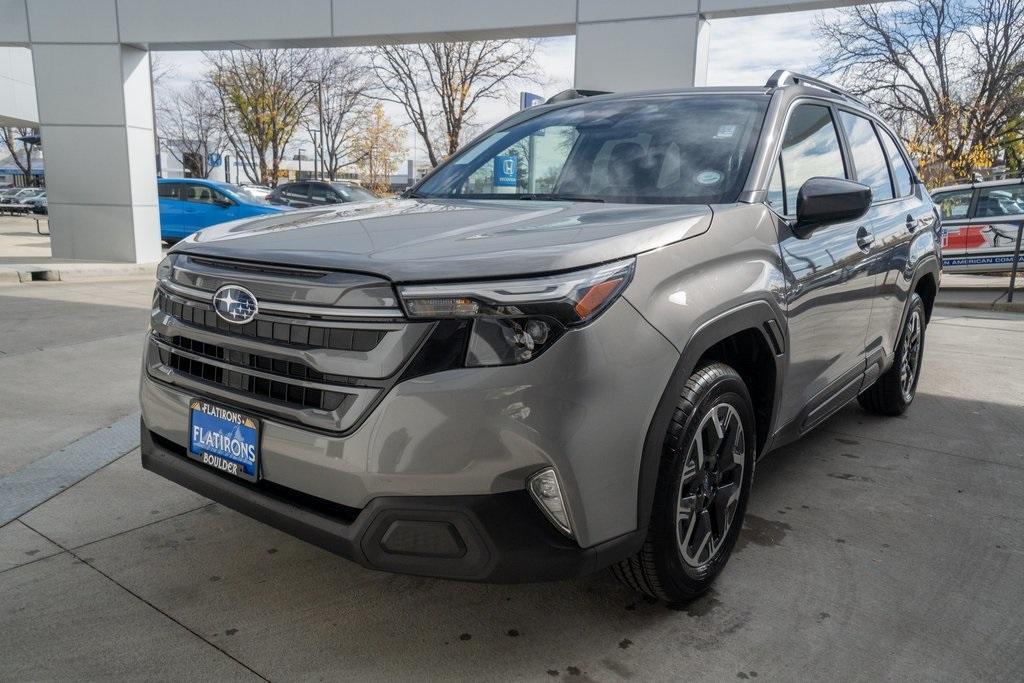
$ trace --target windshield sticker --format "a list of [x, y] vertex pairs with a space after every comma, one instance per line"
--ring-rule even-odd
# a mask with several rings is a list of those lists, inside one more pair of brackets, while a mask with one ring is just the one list
[[733, 124], [728, 124], [724, 125], [719, 126], [717, 134], [715, 135], [715, 139], [723, 139], [730, 138], [734, 136], [737, 129], [737, 126]]
[[711, 170], [704, 170], [695, 175], [696, 182], [702, 185], [714, 185], [719, 183], [723, 179], [723, 174], [717, 171]]

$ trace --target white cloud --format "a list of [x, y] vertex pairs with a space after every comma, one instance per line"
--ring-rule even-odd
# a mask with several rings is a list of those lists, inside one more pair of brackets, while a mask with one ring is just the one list
[[807, 73], [811, 73], [820, 56], [820, 49], [815, 34], [815, 18], [822, 16], [827, 20], [835, 11], [811, 11], [714, 20], [710, 23], [709, 85], [762, 85], [777, 68]]

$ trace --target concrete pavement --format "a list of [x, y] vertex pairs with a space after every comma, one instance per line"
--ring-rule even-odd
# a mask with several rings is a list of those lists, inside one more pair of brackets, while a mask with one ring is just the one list
[[[134, 450], [0, 529], [0, 679], [417, 680], [621, 680], [1017, 680], [1024, 665], [1024, 543], [1024, 381], [1024, 316], [944, 309], [937, 312], [928, 331], [924, 371], [916, 404], [902, 419], [877, 419], [850, 405], [806, 439], [771, 455], [758, 468], [747, 522], [736, 554], [711, 595], [677, 609], [639, 598], [604, 573], [578, 581], [516, 586], [477, 585], [383, 574], [366, 570], [225, 509], [141, 470]], [[0, 477], [134, 410], [134, 393], [149, 284], [118, 284], [120, 306], [101, 304], [104, 284], [37, 283], [26, 303], [23, 285], [0, 291], [0, 372], [4, 409], [0, 417]], [[10, 311], [36, 311], [9, 328]], [[101, 379], [110, 385], [94, 396], [87, 388]], [[47, 401], [30, 393], [33, 376]]]

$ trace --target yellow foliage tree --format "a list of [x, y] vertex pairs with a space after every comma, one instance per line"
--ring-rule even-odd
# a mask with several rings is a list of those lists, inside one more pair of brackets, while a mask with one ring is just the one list
[[404, 131], [389, 120], [382, 104], [377, 103], [372, 109], [354, 144], [355, 150], [361, 159], [360, 168], [363, 178], [363, 184], [377, 193], [388, 193], [390, 189], [389, 176], [394, 173], [407, 151]]

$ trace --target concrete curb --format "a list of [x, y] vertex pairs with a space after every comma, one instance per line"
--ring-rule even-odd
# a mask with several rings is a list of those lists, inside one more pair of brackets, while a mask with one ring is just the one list
[[53, 281], [76, 282], [111, 280], [133, 278], [155, 278], [156, 264], [85, 263], [78, 264], [66, 263], [4, 265], [0, 262], [0, 283], [10, 284], [27, 283], [39, 281]]
[[1017, 301], [1010, 303], [1003, 302], [983, 303], [979, 302], [951, 301], [939, 299], [935, 302], [935, 306], [964, 309], [1016, 313], [1024, 313], [1024, 301]]

